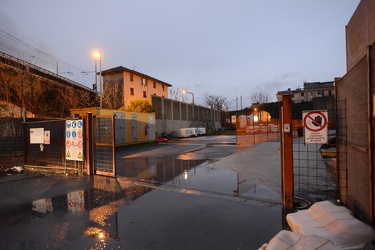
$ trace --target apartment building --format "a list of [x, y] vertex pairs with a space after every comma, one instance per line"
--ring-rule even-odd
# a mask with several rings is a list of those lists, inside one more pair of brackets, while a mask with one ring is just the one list
[[102, 71], [103, 81], [104, 82], [103, 87], [103, 106], [109, 108], [117, 109], [123, 106], [128, 106], [133, 99], [145, 99], [152, 103], [152, 94], [161, 97], [168, 98], [168, 88], [173, 85], [170, 84], [150, 76], [122, 66], [117, 67]]
[[333, 97], [334, 95], [335, 82], [333, 81], [330, 81], [326, 82], [305, 82], [304, 84], [304, 88], [298, 88], [294, 90], [289, 89], [285, 91], [278, 91], [277, 95], [277, 101], [281, 101], [283, 95], [287, 94], [291, 94], [292, 96], [292, 100], [294, 103], [309, 102], [313, 101], [314, 98], [321, 97]]

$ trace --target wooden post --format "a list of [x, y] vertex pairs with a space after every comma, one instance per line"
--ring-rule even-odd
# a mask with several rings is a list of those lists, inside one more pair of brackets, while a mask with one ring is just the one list
[[282, 129], [282, 168], [283, 198], [283, 207], [289, 209], [293, 209], [294, 184], [293, 171], [293, 142], [292, 119], [292, 108], [291, 95], [283, 95], [282, 98], [282, 125], [281, 123]]

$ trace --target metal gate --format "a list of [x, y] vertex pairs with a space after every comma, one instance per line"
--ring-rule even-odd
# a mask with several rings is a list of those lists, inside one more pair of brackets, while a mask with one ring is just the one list
[[99, 116], [93, 118], [93, 144], [92, 156], [94, 169], [94, 173], [101, 175], [116, 177], [116, 166], [115, 143], [115, 116]]
[[67, 160], [66, 155], [66, 120], [47, 120], [43, 121], [27, 122], [23, 123], [25, 147], [24, 150], [24, 166], [28, 168], [38, 169], [44, 171], [50, 171], [62, 173], [67, 173], [67, 171], [72, 171], [76, 173], [81, 173], [83, 169], [83, 163], [70, 160]]
[[[335, 109], [333, 97], [332, 100], [314, 100], [314, 104], [309, 107], [290, 104], [290, 110], [282, 108], [282, 118], [287, 117], [285, 112], [289, 112], [287, 121], [282, 122], [282, 140], [283, 174], [283, 189], [284, 205], [286, 205], [285, 200], [289, 200], [289, 206], [292, 200], [294, 208], [306, 205], [323, 200], [335, 200], [338, 196], [336, 165], [336, 146], [335, 142], [336, 134]], [[306, 143], [305, 136], [306, 129], [303, 124], [302, 113], [309, 110], [326, 110], [328, 114], [328, 118], [327, 122], [329, 139], [327, 144], [310, 143]], [[285, 138], [290, 138], [290, 143], [284, 143]], [[283, 99], [283, 106], [289, 106], [284, 104]]]
[[[89, 115], [83, 119], [84, 126], [82, 131], [84, 136], [83, 145], [79, 145], [85, 150], [80, 154], [83, 161], [69, 160], [71, 146], [75, 144], [67, 143], [67, 135], [66, 120], [27, 122], [23, 124], [24, 128], [25, 149], [24, 158], [24, 166], [36, 169], [65, 173], [70, 170], [78, 174], [85, 173], [89, 175], [94, 174], [116, 177], [115, 144], [115, 120], [114, 116], [100, 117], [93, 117]], [[48, 133], [49, 137], [47, 141], [44, 134]], [[40, 136], [35, 135], [39, 132]]]

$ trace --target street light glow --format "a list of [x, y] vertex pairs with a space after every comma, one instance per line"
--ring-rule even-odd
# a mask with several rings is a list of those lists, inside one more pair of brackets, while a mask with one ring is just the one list
[[101, 56], [102, 52], [98, 51], [94, 51], [93, 54], [93, 56], [99, 60], [100, 62], [101, 60]]
[[187, 90], [182, 90], [183, 95], [184, 94], [188, 93], [192, 95], [192, 104], [194, 104], [194, 94], [191, 92], [185, 91]]

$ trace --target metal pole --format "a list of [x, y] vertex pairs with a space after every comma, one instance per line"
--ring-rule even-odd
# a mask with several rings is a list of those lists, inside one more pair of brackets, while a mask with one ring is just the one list
[[96, 85], [95, 90], [96, 94], [98, 92], [97, 89], [98, 91], [97, 80], [97, 63], [95, 59], [95, 87]]
[[102, 52], [100, 52], [99, 65], [100, 74], [99, 72], [100, 78], [100, 109], [102, 109], [102, 105], [103, 93], [103, 88], [102, 73]]
[[91, 112], [88, 112], [86, 115], [85, 128], [85, 150], [86, 148], [85, 155], [85, 160], [86, 170], [86, 174], [89, 175], [93, 174], [93, 134], [92, 130], [93, 126], [92, 127], [93, 121], [93, 117]]

